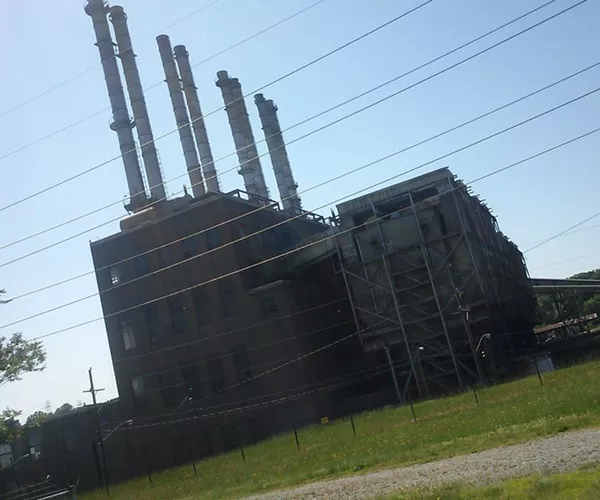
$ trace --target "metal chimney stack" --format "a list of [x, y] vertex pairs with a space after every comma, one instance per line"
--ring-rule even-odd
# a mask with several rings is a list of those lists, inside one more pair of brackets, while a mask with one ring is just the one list
[[220, 192], [218, 180], [211, 149], [205, 125], [195, 82], [189, 59], [189, 54], [184, 45], [179, 45], [174, 47], [175, 58], [178, 66], [184, 92], [190, 116], [202, 167], [207, 189], [210, 192]]
[[161, 35], [157, 37], [157, 42], [162, 62], [175, 116], [179, 134], [192, 187], [193, 196], [197, 198], [205, 195], [205, 190], [197, 152], [195, 145], [188, 114], [174, 57], [170, 40], [167, 35]]
[[96, 44], [99, 51], [114, 120], [111, 127], [117, 134], [128, 185], [130, 196], [130, 201], [127, 209], [133, 211], [141, 209], [147, 204], [147, 200], [132, 130], [134, 125], [130, 117], [120, 76], [112, 38], [107, 17], [108, 7], [103, 0], [89, 0], [84, 11], [92, 18], [96, 39]]
[[128, 90], [143, 160], [150, 188], [151, 198], [155, 201], [166, 199], [166, 194], [153, 135], [140, 78], [136, 62], [136, 56], [133, 50], [126, 14], [121, 6], [114, 6], [109, 9], [110, 19], [113, 25], [118, 49]]
[[279, 191], [284, 209], [293, 211], [298, 213], [302, 210], [301, 201], [297, 193], [298, 186], [294, 179], [290, 164], [277, 114], [277, 107], [272, 100], [265, 100], [263, 94], [255, 94], [255, 101], [260, 117]]
[[246, 191], [250, 194], [254, 194], [267, 199], [269, 195], [264, 178], [251, 127], [246, 106], [238, 79], [229, 77], [227, 71], [218, 71], [216, 85], [221, 89], [223, 98], [240, 164], [239, 174], [243, 177]]

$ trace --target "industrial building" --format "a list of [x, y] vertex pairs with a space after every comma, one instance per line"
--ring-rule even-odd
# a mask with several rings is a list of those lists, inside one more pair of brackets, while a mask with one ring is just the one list
[[[119, 396], [104, 412], [86, 409], [77, 424], [78, 444], [64, 445], [69, 429], [54, 422], [51, 435], [63, 445], [55, 449], [49, 444], [45, 454], [65, 481], [79, 476], [86, 485], [95, 485], [105, 477], [118, 480], [218, 453], [314, 422], [388, 404], [451, 392], [510, 374], [513, 361], [533, 346], [533, 293], [521, 251], [500, 231], [491, 211], [446, 167], [342, 203], [328, 219], [303, 209], [274, 102], [257, 93], [254, 100], [276, 180], [279, 201], [268, 188], [240, 81], [221, 70], [216, 75], [238, 160], [243, 189], [222, 192], [187, 48], [172, 44], [167, 34], [157, 37], [158, 53], [182, 148], [182, 156], [190, 181], [184, 196], [168, 198], [124, 9], [98, 0], [87, 0], [86, 12], [92, 20], [114, 120], [110, 127], [116, 132], [128, 187], [127, 212], [117, 233], [90, 243]], [[105, 443], [91, 455], [98, 423]]]

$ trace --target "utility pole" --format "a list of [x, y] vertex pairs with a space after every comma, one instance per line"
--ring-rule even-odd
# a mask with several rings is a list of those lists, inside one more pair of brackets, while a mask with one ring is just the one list
[[89, 377], [90, 389], [82, 392], [87, 393], [91, 393], [93, 404], [92, 412], [93, 411], [96, 427], [98, 444], [101, 457], [103, 474], [103, 481], [108, 495], [109, 491], [108, 477], [106, 463], [106, 458], [100, 425], [99, 416], [99, 412], [97, 408], [97, 404], [96, 393], [103, 391], [105, 388], [95, 389], [92, 372], [92, 368], [89, 368], [88, 373]]

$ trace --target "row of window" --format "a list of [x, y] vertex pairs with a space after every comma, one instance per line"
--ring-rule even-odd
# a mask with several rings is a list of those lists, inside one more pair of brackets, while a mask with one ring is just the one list
[[[195, 318], [198, 330], [211, 323], [213, 312], [210, 302], [210, 296], [205, 288], [198, 288], [191, 291]], [[180, 296], [167, 298], [172, 334], [183, 334], [188, 328], [189, 318], [185, 304]], [[150, 343], [154, 343], [166, 332], [160, 322], [160, 317], [157, 303], [147, 304], [144, 309], [146, 334]], [[220, 314], [225, 318], [233, 318], [236, 314], [236, 304], [234, 294], [228, 283], [224, 280], [224, 285], [219, 290]], [[125, 316], [120, 319], [120, 331], [124, 350], [130, 350], [137, 346], [138, 340], [132, 324]], [[264, 318], [275, 315], [278, 310], [277, 304], [274, 296], [265, 296], [260, 299], [260, 308]]]
[[[199, 374], [199, 364], [189, 363], [183, 366], [179, 370], [182, 382], [177, 382], [175, 369], [157, 376], [158, 389], [160, 390], [164, 406], [169, 408], [178, 407], [189, 397], [196, 399], [203, 397], [203, 385], [202, 381], [207, 379], [211, 393], [218, 394], [226, 389], [227, 384], [222, 357], [213, 357], [205, 362], [207, 375], [204, 380]], [[231, 354], [238, 383], [248, 383], [252, 381], [252, 373], [250, 361], [247, 350], [243, 347], [237, 347]], [[138, 399], [147, 394], [146, 387], [146, 379], [144, 375], [132, 378], [131, 385], [134, 397]]]
[[[241, 243], [248, 246], [256, 243], [260, 251], [266, 250], [273, 251], [285, 251], [292, 247], [297, 239], [288, 230], [272, 230], [257, 234], [250, 238], [246, 238], [248, 234], [246, 227], [241, 223], [238, 227], [239, 239], [244, 238]], [[212, 250], [222, 245], [221, 236], [218, 228], [211, 228], [203, 233], [187, 237], [180, 242], [181, 251], [184, 260], [190, 259], [198, 255], [203, 247]], [[147, 253], [132, 258], [135, 277], [143, 277], [151, 272]], [[174, 254], [174, 245], [170, 244], [158, 250], [158, 257], [161, 267], [165, 267], [175, 264], [178, 260]], [[110, 280], [112, 285], [116, 286], [125, 280], [121, 266], [115, 265], [110, 268]], [[204, 237], [205, 245], [201, 245], [200, 238]], [[260, 231], [258, 227], [254, 232]]]
[[[180, 242], [181, 250], [184, 260], [190, 259], [199, 254], [200, 245], [199, 238], [204, 235], [206, 242], [206, 249], [211, 250], [221, 245], [221, 238], [218, 228], [212, 228], [198, 235], [187, 237]], [[149, 254], [142, 254], [136, 256], [132, 259], [135, 277], [141, 277], [150, 273]], [[168, 245], [158, 250], [158, 257], [161, 267], [166, 267], [175, 264], [178, 260], [174, 253], [174, 245]], [[123, 282], [125, 278], [121, 266], [115, 265], [110, 268], [110, 276], [111, 284], [115, 286]]]

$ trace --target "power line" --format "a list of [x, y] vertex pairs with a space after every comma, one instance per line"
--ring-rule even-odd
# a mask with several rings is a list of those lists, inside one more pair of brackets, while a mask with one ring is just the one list
[[[299, 67], [268, 83], [248, 94], [241, 97], [233, 102], [237, 102], [252, 94], [258, 92], [267, 88], [327, 58], [379, 31], [409, 15], [419, 9], [432, 2], [434, 0], [426, 0], [425, 2], [407, 12], [395, 17], [390, 20], [338, 47]], [[121, 158], [121, 154], [87, 169], [72, 176], [49, 186], [0, 208], [0, 212], [13, 207], [78, 178]], [[154, 143], [163, 138], [172, 135], [181, 128], [189, 126], [189, 124], [184, 124], [154, 139]], [[214, 114], [226, 108], [223, 106], [203, 115], [202, 119]], [[190, 121], [190, 124], [194, 124], [199, 118]], [[152, 142], [140, 144], [140, 148]], [[4, 159], [8, 155], [3, 155], [0, 160]], [[581, 0], [582, 3], [588, 0]], [[136, 150], [132, 148], [131, 152]]]
[[[524, 33], [537, 26], [541, 23], [528, 28], [485, 49], [473, 55], [435, 73], [413, 84], [403, 88], [387, 96], [337, 119], [307, 133], [287, 143], [287, 145], [290, 145], [322, 131], [332, 126], [386, 101], [391, 98], [434, 78], [474, 58], [479, 56], [508, 41]], [[72, 240], [82, 235], [104, 226], [121, 218], [119, 217], [106, 222], [102, 223], [41, 248], [40, 248], [11, 260], [0, 264], [0, 268], [13, 263], [24, 259], [61, 244]], [[381, 87], [381, 85], [358, 96], [353, 98], [292, 126], [287, 129], [288, 130], [320, 116], [349, 102]], [[553, 86], [569, 79], [597, 66], [600, 63], [596, 63], [588, 67], [565, 78], [545, 87], [522, 98], [522, 100]], [[89, 215], [90, 214], [86, 214], [54, 227], [48, 230], [41, 231], [42, 233], [47, 232]], [[499, 108], [479, 117], [482, 118], [504, 108]], [[410, 71], [387, 82], [389, 83], [414, 71]], [[86, 273], [74, 278], [75, 280], [91, 273]], [[520, 101], [517, 100], [504, 106], [507, 107]], [[232, 153], [219, 159], [227, 158], [237, 153]], [[72, 281], [72, 279], [67, 280], [63, 280], [60, 284]], [[239, 167], [236, 166], [226, 171], [226, 173]], [[151, 206], [163, 200], [159, 200], [149, 205]], [[259, 155], [259, 157], [267, 155], [269, 152]], [[102, 210], [108, 207], [104, 207], [96, 211]], [[186, 175], [175, 177], [174, 179]], [[301, 192], [306, 192], [314, 188]], [[467, 121], [463, 126], [469, 123]], [[549, 20], [548, 18], [542, 22]], [[452, 129], [447, 132], [454, 131]], [[414, 146], [420, 145], [423, 143]]]
[[[56, 287], [92, 274], [109, 269], [111, 267], [125, 263], [137, 257], [149, 254], [175, 244], [204, 233], [210, 229], [217, 228], [244, 218], [255, 213], [265, 209], [271, 208], [271, 205], [267, 205], [215, 225], [210, 228], [204, 229], [186, 236], [156, 247], [152, 249], [118, 261], [107, 266], [103, 266], [95, 270], [71, 277], [61, 281], [20, 295], [13, 298], [15, 300]], [[442, 132], [429, 137], [400, 150], [398, 154], [403, 153], [457, 130], [520, 102], [593, 68], [599, 66], [600, 62], [597, 62], [583, 69], [536, 90], [526, 95], [519, 98], [448, 129]], [[299, 192], [299, 194], [304, 194], [317, 188], [323, 186], [364, 169], [374, 165], [373, 162], [367, 164], [334, 177]], [[13, 262], [11, 261], [0, 265], [2, 267]]]
[[[89, 115], [83, 118], [71, 123], [44, 136], [0, 156], [1, 161], [31, 147], [62, 133], [103, 113], [112, 109], [108, 106]], [[320, 0], [320, 1], [310, 5], [306, 8], [301, 10], [274, 24], [248, 37], [242, 41], [236, 43], [199, 62], [194, 64], [192, 68], [196, 67], [236, 48], [244, 43], [253, 39], [310, 10], [326, 0]], [[161, 86], [164, 82], [160, 81], [144, 89], [145, 92]], [[0, 208], [1, 212], [5, 208]]]
[[[387, 81], [308, 118], [296, 123], [281, 132], [287, 132], [346, 105], [405, 77], [471, 45], [512, 24], [536, 12], [556, 0], [552, 0], [541, 6], [531, 10], [522, 15], [515, 18], [442, 54]], [[104, 206], [22, 238], [1, 246], [1, 250], [55, 230], [109, 208], [122, 204], [122, 198], [114, 202]], [[391, 95], [390, 98], [413, 88], [457, 66], [453, 65], [444, 71], [438, 72], [430, 77], [420, 81]], [[77, 237], [120, 219], [115, 218], [71, 237]], [[217, 162], [236, 155], [237, 150], [213, 161], [213, 165]], [[168, 183], [186, 176], [187, 172], [165, 181]], [[236, 170], [238, 166], [222, 171], [221, 175]], [[289, 145], [313, 134], [308, 134], [286, 144]], [[262, 158], [270, 153], [266, 152], [257, 157]], [[255, 144], [265, 142], [266, 138], [255, 142]], [[372, 104], [377, 105], [385, 101], [385, 99]], [[580, 71], [585, 72], [598, 64]], [[345, 119], [355, 115], [350, 113]], [[181, 194], [183, 190], [174, 193]], [[576, 73], [571, 76], [576, 76], [580, 73]], [[332, 125], [340, 122], [336, 121]]]
[[522, 253], [527, 253], [542, 246], [567, 233], [600, 216], [600, 212], [597, 212], [581, 221], [558, 233], [550, 237], [527, 249]]
[[[331, 239], [339, 237], [339, 236], [366, 224], [366, 223], [344, 230], [341, 230], [334, 234], [303, 245], [270, 258], [263, 260], [259, 262], [192, 286], [137, 305], [120, 311], [89, 320], [36, 337], [32, 340], [39, 340], [97, 322], [109, 317], [129, 311], [162, 300], [171, 296], [177, 295], [205, 285], [256, 267], [261, 265], [301, 251], [305, 249]], [[592, 135], [600, 131], [599, 127], [528, 157], [479, 177], [468, 183], [472, 184], [512, 168], [556, 150]], [[431, 201], [434, 197], [429, 197], [415, 204], [418, 205]], [[398, 176], [394, 176], [379, 183], [382, 184]], [[381, 219], [383, 217], [379, 217], [368, 221], [368, 223]], [[399, 209], [398, 213], [407, 209]]]
[[[33, 102], [74, 81], [96, 69], [102, 66], [100, 64], [96, 64], [54, 85], [26, 100], [0, 113], [0, 118], [20, 109]], [[220, 0], [212, 0], [211, 2], [198, 9], [163, 28], [161, 31], [174, 26], [188, 19], [209, 7], [217, 3]], [[88, 116], [85, 120], [111, 109], [109, 107], [98, 112]], [[75, 125], [71, 125], [66, 128], [60, 129], [61, 132]], [[9, 153], [9, 156], [21, 150], [21, 148], [13, 153]], [[74, 124], [78, 124], [82, 121], [74, 122]], [[4, 159], [5, 156], [1, 156], [0, 160]]]
[[[338, 387], [354, 383], [362, 379], [358, 375], [370, 374], [370, 378], [380, 375], [389, 370], [389, 365], [380, 365], [356, 372], [348, 376], [338, 377], [332, 377], [313, 384], [305, 384], [289, 390], [264, 394], [260, 396], [238, 400], [226, 403], [204, 406], [199, 410], [203, 411], [229, 407], [227, 406], [237, 405], [284, 394], [291, 392], [294, 394], [276, 400], [266, 401], [252, 405], [232, 408], [224, 411], [231, 413], [246, 411], [257, 407], [266, 405], [274, 401], [282, 401], [286, 398], [295, 398], [311, 394], [334, 387]], [[171, 412], [157, 415], [136, 417], [134, 421], [157, 419], [178, 415], [182, 416], [193, 412], [197, 413], [198, 408], [177, 412]], [[333, 381], [342, 380], [340, 384], [331, 384], [325, 387], [318, 387], [320, 383]], [[205, 415], [198, 415], [194, 417], [198, 419], [210, 417], [222, 414], [222, 412]], [[179, 423], [183, 419], [179, 419], [159, 422], [153, 424], [162, 424]], [[103, 425], [111, 425], [120, 424], [120, 422], [107, 422]], [[308, 389], [300, 393], [294, 393], [292, 392], [301, 389]], [[378, 393], [383, 391], [375, 391], [369, 395]], [[391, 392], [391, 389], [386, 389], [385, 392]], [[395, 368], [401, 366], [396, 363]]]
[[[600, 91], [600, 87], [595, 89], [531, 117], [462, 147], [394, 176], [393, 179], [419, 169], [441, 160], [505, 133], [569, 105]], [[300, 218], [305, 216], [301, 213], [260, 230], [194, 256], [184, 261], [173, 264], [136, 278], [109, 290], [113, 290], [119, 286], [124, 286], [175, 267], [184, 262], [189, 262], [230, 246]], [[104, 290], [91, 294], [29, 316], [0, 326], [0, 330], [46, 314], [50, 313], [103, 294]], [[336, 200], [330, 201], [315, 210], [321, 209], [333, 203], [338, 203], [345, 199], [369, 190], [389, 180], [382, 181], [366, 187]], [[372, 165], [398, 155], [398, 151], [373, 161], [367, 165]], [[116, 313], [112, 313], [106, 317], [116, 315], [131, 310], [126, 309]], [[183, 292], [175, 292], [162, 298], [167, 298]], [[154, 300], [132, 308], [140, 307], [156, 301]]]

